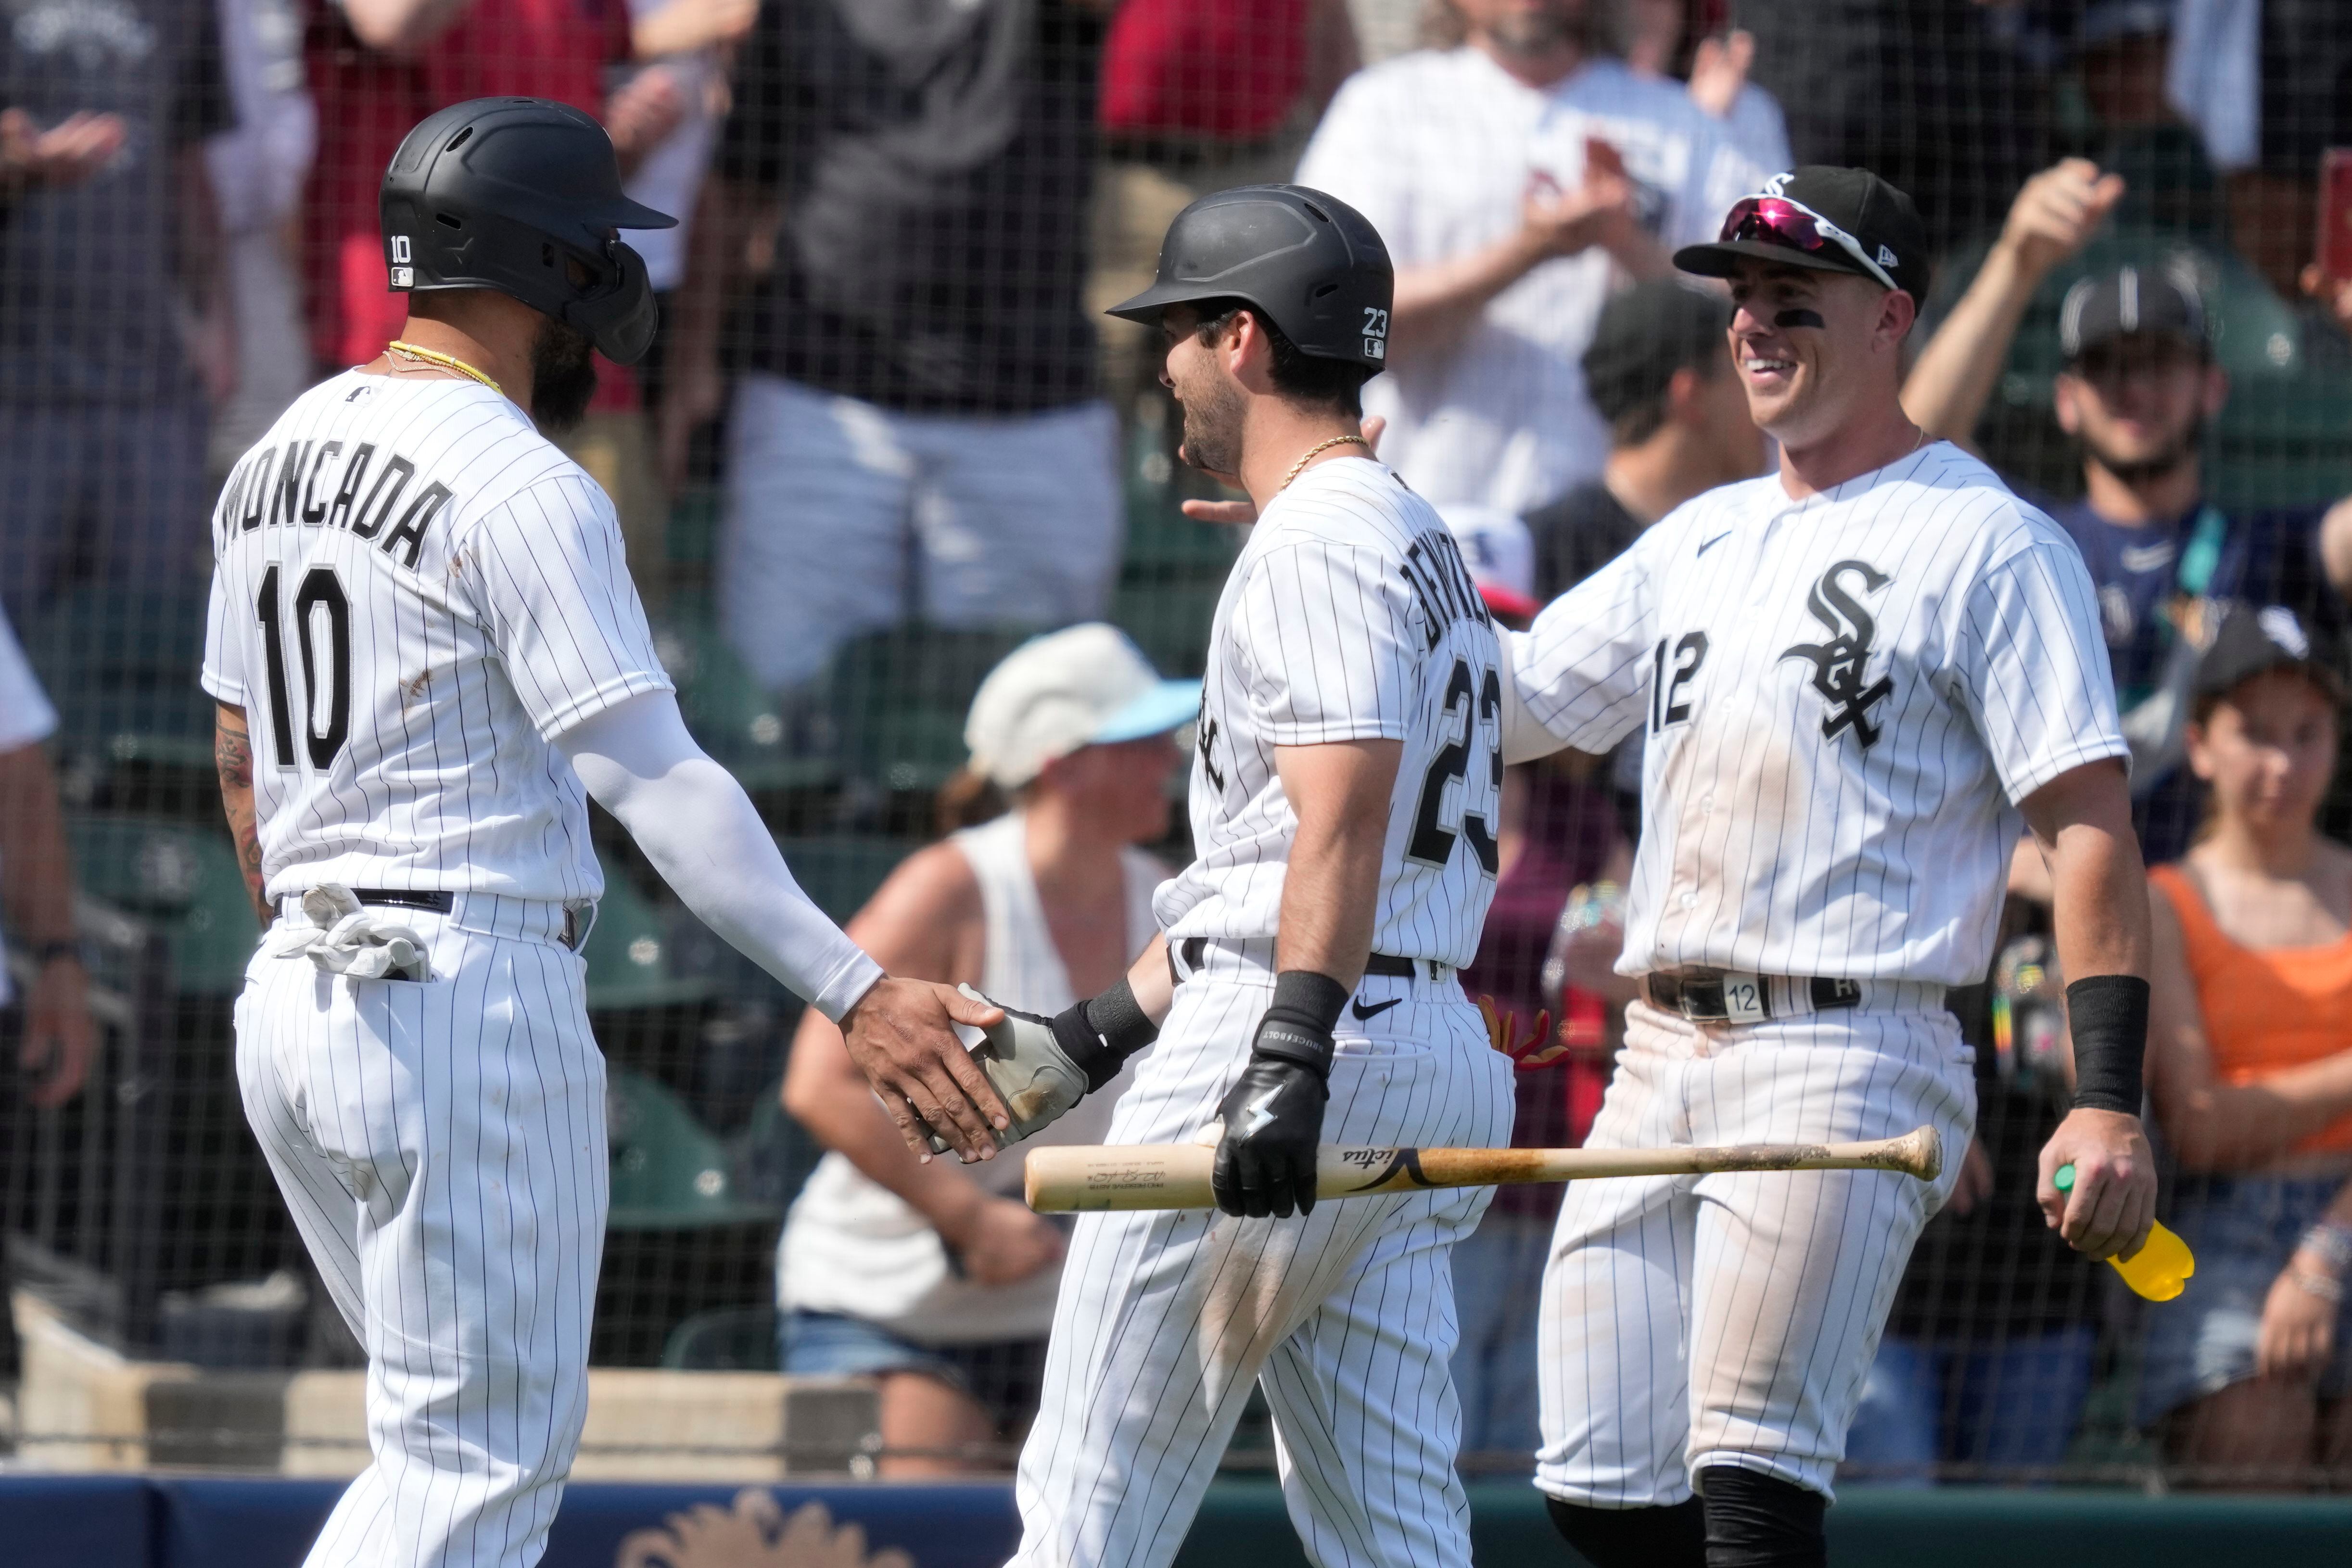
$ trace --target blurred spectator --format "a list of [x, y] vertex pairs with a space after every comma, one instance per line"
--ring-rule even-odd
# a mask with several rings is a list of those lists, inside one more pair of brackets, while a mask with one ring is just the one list
[[[73, 880], [60, 816], [57, 785], [42, 740], [56, 728], [57, 715], [34, 677], [5, 616], [0, 615], [0, 900], [15, 950], [30, 959], [37, 977], [20, 1006], [15, 1005], [5, 947], [0, 947], [0, 1151], [21, 1147], [18, 1100], [41, 1109], [63, 1105], [79, 1092], [86, 1078], [95, 1040], [73, 910]], [[16, 1221], [16, 1197], [8, 1182], [18, 1162], [0, 1157], [0, 1454], [15, 1436], [13, 1403], [21, 1369], [9, 1299], [5, 1238]]]
[[[1595, 875], [1612, 848], [1617, 832], [1607, 793], [1590, 780], [1590, 760], [1569, 753], [1507, 770], [1502, 792], [1497, 887], [1475, 961], [1460, 976], [1466, 994], [1487, 996], [1525, 1032], [1548, 1010], [1542, 973], [1552, 932], [1573, 887]], [[1462, 1451], [1525, 1456], [1538, 1447], [1536, 1321], [1531, 1311], [1549, 1250], [1561, 1188], [1551, 1184], [1499, 1187], [1476, 1231], [1454, 1246], [1452, 1265], [1460, 1337], [1452, 1365], [1463, 1415]], [[1507, 512], [1457, 502], [1443, 510], [1475, 585], [1498, 620], [1523, 627], [1541, 605], [1534, 595], [1534, 547], [1525, 524]], [[1567, 1147], [1581, 1136], [1570, 1101], [1570, 1079], [1564, 1071], [1519, 1071], [1512, 1142], [1517, 1147]], [[1570, 1023], [1559, 1009], [1549, 1009], [1559, 1025], [1555, 1042]]]
[[845, 639], [915, 616], [961, 628], [1066, 622], [1101, 613], [1117, 567], [1122, 536], [1112, 411], [1096, 397], [1096, 335], [1084, 309], [1103, 2], [986, 0], [940, 9], [867, 5], [854, 0], [774, 0], [745, 44], [672, 342], [677, 363], [664, 412], [664, 462], [682, 476], [688, 435], [719, 403], [719, 338], [732, 288], [756, 244], [761, 273], [742, 311], [742, 372], [730, 419], [720, 609], [729, 637], [761, 679], [779, 689], [808, 681]]
[[222, 279], [224, 246], [202, 153], [204, 140], [227, 125], [217, 16], [212, 6], [163, 0], [20, 0], [0, 37], [0, 608], [23, 624], [67, 582], [84, 574], [112, 585], [170, 592], [199, 584], [205, 543], [203, 472], [207, 397], [224, 398], [234, 386], [236, 342]]
[[2005, 196], [2048, 160], [2053, 124], [2047, 79], [2010, 41], [2021, 8], [2011, 0], [1733, 0], [1733, 21], [1755, 38], [1753, 78], [1783, 106], [1794, 163], [1867, 167], [1913, 195], [1937, 252], [1998, 224]]
[[1607, 430], [1587, 398], [1579, 361], [1618, 276], [1664, 277], [1672, 246], [1715, 237], [1724, 210], [1767, 174], [1677, 83], [1640, 75], [1609, 53], [1602, 0], [1449, 0], [1454, 47], [1402, 56], [1360, 72], [1342, 88], [1307, 150], [1297, 178], [1356, 205], [1381, 232], [1398, 268], [1388, 374], [1367, 385], [1366, 410], [1389, 419], [1381, 457], [1435, 502], [1475, 501], [1524, 513], [1600, 473], [1607, 449]]
[[306, 88], [297, 0], [219, 0], [224, 74], [236, 124], [207, 142], [205, 159], [219, 203], [220, 223], [228, 247], [223, 264], [236, 328], [236, 390], [214, 416], [208, 446], [208, 471], [223, 476], [311, 380], [311, 362], [303, 343], [299, 206], [317, 137], [314, 107]]
[[[1102, 1142], [1126, 1072], [1039, 1135], [982, 1165], [912, 1160], [830, 1024], [811, 1009], [795, 1037], [783, 1093], [787, 1109], [830, 1148], [793, 1207], [778, 1248], [782, 1367], [788, 1373], [879, 1376], [887, 1475], [912, 1475], [968, 1468], [953, 1449], [1017, 1438], [1034, 1409], [1066, 1234], [1055, 1220], [1032, 1213], [1018, 1197], [1026, 1151], [1042, 1145]], [[1198, 682], [1161, 680], [1122, 633], [1094, 623], [1031, 640], [1002, 662], [981, 685], [967, 726], [971, 783], [1012, 796], [1011, 812], [957, 832], [903, 863], [849, 926], [854, 937], [896, 973], [976, 985], [1003, 1005], [1048, 1016], [1116, 982], [1155, 933], [1150, 894], [1169, 870], [1134, 846], [1164, 838], [1170, 825], [1169, 779], [1180, 756], [1168, 733], [1197, 711]]]
[[[1194, 199], [1215, 190], [1286, 179], [1307, 132], [1358, 63], [1353, 27], [1343, 0], [1124, 0], [1109, 27], [1103, 60], [1100, 113], [1106, 153], [1094, 217], [1094, 269], [1087, 289], [1093, 316], [1143, 290], [1154, 278], [1160, 244], [1174, 216]], [[1124, 405], [1139, 391], [1156, 395], [1164, 349], [1156, 331], [1104, 323], [1108, 389]]]
[[2227, 174], [2233, 242], [2278, 290], [2291, 295], [2296, 272], [2314, 252], [2318, 167], [2326, 147], [2352, 145], [2352, 32], [2341, 0], [2180, 0], [2165, 83], [2168, 100], [2198, 126], [2212, 164]]
[[2300, 1489], [2315, 1466], [2352, 1479], [2352, 1340], [2343, 1298], [2352, 1264], [2352, 851], [2319, 835], [2315, 820], [2336, 764], [2343, 686], [2326, 647], [2287, 607], [2239, 605], [2228, 611], [2196, 677], [2188, 762], [2210, 792], [2208, 825], [2181, 863], [2155, 869], [2153, 984], [2148, 1081], [2161, 1134], [2181, 1170], [2167, 1219], [2196, 1253], [2197, 1270], [2181, 1298], [2147, 1314], [2139, 1416], [2159, 1429], [2168, 1459], [2193, 1468], [2191, 1479]]
[[1610, 449], [1599, 474], [1527, 516], [1535, 542], [1535, 593], [1547, 603], [1613, 559], [1648, 526], [1706, 489], [1756, 476], [1765, 465], [1765, 439], [1751, 419], [1728, 348], [1729, 310], [1719, 296], [1657, 279], [1623, 290], [1605, 304], [1581, 363], [1588, 397], [1609, 431]]
[[[1770, 173], [1792, 167], [1784, 114], [1771, 95], [1748, 79], [1756, 47], [1752, 35], [1737, 29], [1698, 40], [1687, 65], [1687, 90], [1696, 105], [1725, 124], [1730, 141], [1746, 157]], [[1690, 0], [1630, 0], [1626, 63], [1638, 73], [1660, 79], [1675, 75], [1691, 9]]]
[[[2186, 698], [2211, 602], [2233, 596], [2288, 604], [2303, 617], [2334, 626], [2343, 620], [2342, 587], [2352, 579], [2352, 503], [2228, 516], [2206, 497], [2200, 445], [2229, 395], [2228, 375], [2214, 363], [2202, 300], [2187, 271], [2158, 265], [2127, 266], [2075, 283], [2066, 295], [2060, 325], [2065, 366], [2053, 384], [2057, 423], [2080, 446], [2084, 492], [2080, 500], [2042, 502], [2081, 549], [2098, 591], [2118, 700], [2134, 752], [2132, 786], [2144, 855], [2154, 865], [2183, 851], [2196, 817], [2196, 788], [2179, 770]], [[2000, 376], [2019, 323], [2042, 280], [2081, 249], [2123, 193], [2121, 180], [2082, 160], [2067, 160], [2028, 181], [1979, 274], [1921, 354], [1904, 388], [1906, 409], [1930, 435], [1967, 441]]]
[[631, 98], [656, 118], [674, 118], [673, 129], [646, 146], [624, 188], [630, 198], [681, 219], [677, 228], [639, 232], [631, 241], [644, 258], [663, 321], [653, 352], [636, 366], [649, 410], [659, 407], [661, 355], [673, 321], [674, 292], [684, 280], [692, 232], [691, 221], [727, 102], [726, 68], [731, 46], [750, 30], [758, 15], [759, 0], [629, 0], [633, 49], [642, 63], [628, 79], [640, 86]]
[[[316, 0], [307, 44], [310, 78], [319, 111], [319, 144], [303, 210], [311, 349], [322, 370], [363, 363], [380, 353], [405, 320], [405, 295], [389, 292], [378, 209], [378, 191], [391, 157], [410, 128], [438, 108], [480, 97], [511, 95], [554, 99], [597, 116], [612, 133], [625, 176], [677, 125], [686, 105], [665, 74], [641, 76], [607, 96], [605, 76], [633, 55], [632, 27], [625, 0]], [[559, 443], [614, 499], [633, 573], [654, 600], [662, 592], [666, 506], [634, 374], [598, 357], [598, 389], [587, 417]]]

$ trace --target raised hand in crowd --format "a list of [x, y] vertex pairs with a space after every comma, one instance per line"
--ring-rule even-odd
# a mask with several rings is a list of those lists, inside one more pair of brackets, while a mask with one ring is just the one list
[[2339, 328], [2352, 335], [2352, 278], [2329, 279], [2316, 262], [2305, 266], [2298, 280], [2305, 295], [2322, 301]]
[[114, 113], [76, 112], [45, 132], [22, 108], [0, 109], [0, 195], [10, 195], [33, 188], [63, 189], [84, 182], [104, 169], [121, 151], [127, 134], [123, 120]]
[[1705, 37], [1696, 45], [1688, 79], [1689, 96], [1704, 111], [1718, 119], [1728, 117], [1746, 82], [1757, 50], [1753, 35], [1737, 28], [1721, 37]]
[[2088, 160], [2070, 157], [2032, 177], [2021, 188], [1997, 240], [1969, 287], [1919, 355], [1903, 386], [1902, 400], [1905, 413], [1931, 437], [1966, 443], [1995, 386], [2026, 310], [2042, 282], [2054, 268], [2080, 253], [2124, 195], [2125, 182]]
[[642, 69], [615, 89], [607, 100], [604, 121], [625, 177], [634, 172], [636, 165], [676, 130], [686, 117], [688, 106], [682, 86], [673, 70], [657, 65]]

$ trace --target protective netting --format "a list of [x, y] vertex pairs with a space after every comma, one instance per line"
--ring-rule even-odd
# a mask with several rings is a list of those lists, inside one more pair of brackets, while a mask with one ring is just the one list
[[[1787, 162], [1870, 165], [1916, 197], [1937, 256], [1915, 351], [1959, 312], [1982, 371], [1948, 433], [2086, 533], [2131, 524], [2099, 584], [2126, 698], [2163, 700], [2172, 650], [2226, 597], [2289, 606], [2319, 635], [2343, 622], [2321, 518], [2352, 486], [2352, 345], [2304, 271], [2318, 250], [2324, 156], [2352, 142], [2352, 32], [2331, 0], [1695, 0], [1517, 7], [1410, 0], [22, 0], [0, 57], [0, 601], [59, 718], [49, 739], [100, 1041], [83, 1089], [61, 1108], [29, 1102], [37, 1073], [0, 1063], [0, 1228], [28, 1346], [19, 1441], [35, 1462], [297, 1465], [307, 1431], [273, 1395], [75, 1404], [68, 1365], [327, 1373], [359, 1364], [243, 1121], [231, 1018], [256, 931], [213, 775], [212, 705], [194, 685], [210, 566], [205, 518], [227, 468], [304, 386], [377, 353], [403, 320], [376, 232], [376, 183], [401, 134], [431, 110], [476, 95], [551, 95], [605, 120], [636, 197], [686, 221], [640, 243], [664, 310], [654, 355], [604, 385], [568, 448], [615, 499], [635, 576], [691, 729], [752, 794], [804, 888], [845, 921], [968, 799], [964, 717], [982, 676], [1034, 632], [1097, 618], [1122, 626], [1164, 676], [1197, 676], [1236, 536], [1179, 510], [1223, 491], [1181, 463], [1155, 335], [1099, 313], [1148, 281], [1166, 223], [1198, 194], [1297, 173], [1373, 215], [1407, 272], [1536, 246], [1407, 332], [1369, 402], [1391, 418], [1404, 474], [1493, 551], [1481, 579], [1547, 597], [1622, 546], [1651, 500], [1717, 483], [1742, 436], [1662, 412], [1671, 359], [1588, 388], [1580, 358], [1612, 291]], [[2189, 1427], [2243, 1380], [2298, 1238], [2352, 1168], [2338, 1152], [2238, 1161], [2166, 1192], [2255, 1231], [2216, 1257], [2209, 1343], [2150, 1338], [2156, 1314], [2047, 1233], [2033, 1202], [2034, 1154], [2065, 1103], [2046, 902], [2017, 897], [1992, 980], [1951, 999], [1976, 1053], [1989, 1194], [1930, 1224], [1869, 1374], [1847, 1473], [1855, 1479], [2305, 1483], [2352, 1443]], [[607, 893], [583, 952], [595, 1035], [609, 1062], [613, 1207], [591, 1352], [598, 1368], [775, 1371], [778, 1229], [824, 1149], [778, 1100], [803, 1005], [695, 921], [600, 813]], [[1559, 1021], [1570, 1060], [1522, 1079], [1520, 1142], [1571, 1142], [1591, 1122], [1622, 1025], [1604, 952], [1639, 805], [1611, 759], [1574, 759], [1528, 772], [1475, 989]], [[2061, 426], [2068, 383], [2150, 392], [2162, 372], [2088, 365], [2065, 342], [2069, 290], [2125, 270], [2194, 295], [2219, 379], [2198, 380], [2168, 462], [2109, 455], [2146, 517], [2084, 486], [2099, 437]], [[1556, 1194], [1512, 1193], [1462, 1260], [1466, 1466], [1524, 1471], [1534, 1442], [1533, 1296]], [[883, 1460], [950, 1452], [1001, 1465], [1036, 1394], [1035, 1342], [917, 1343], [879, 1325], [804, 1347], [803, 1370], [913, 1370], [961, 1390], [985, 1424], [888, 1441]], [[1961, 306], [2028, 180], [2069, 157], [2122, 179], [2096, 231], [1972, 317]], [[2207, 808], [2175, 745], [2138, 805], [2151, 862], [2185, 853]], [[877, 1441], [749, 1435], [717, 1421], [695, 1443], [870, 1469]], [[2290, 1373], [2317, 1432], [2348, 1432], [2342, 1338]], [[20, 1037], [42, 976], [26, 894], [9, 885]], [[1505, 69], [1503, 35], [1580, 65], [1549, 87]], [[1272, 1462], [1260, 1408], [1230, 1462]], [[2320, 824], [2352, 830], [2352, 794], [2336, 787]], [[1186, 857], [1181, 810], [1155, 854]], [[1639, 480], [1608, 465], [1649, 442]]]

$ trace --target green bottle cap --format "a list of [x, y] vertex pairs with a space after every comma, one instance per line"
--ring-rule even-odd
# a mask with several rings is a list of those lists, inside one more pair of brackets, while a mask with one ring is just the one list
[[2062, 1193], [2071, 1192], [2075, 1177], [2075, 1169], [2074, 1163], [2070, 1163], [2060, 1167], [2053, 1174], [2053, 1186]]

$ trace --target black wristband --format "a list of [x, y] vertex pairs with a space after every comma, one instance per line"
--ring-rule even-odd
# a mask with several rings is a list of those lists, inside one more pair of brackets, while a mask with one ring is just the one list
[[86, 969], [89, 966], [84, 942], [77, 939], [56, 939], [38, 942], [33, 950], [37, 963], [43, 966], [62, 959], [70, 959]]
[[1333, 1053], [1333, 1032], [1349, 996], [1349, 991], [1331, 977], [1312, 971], [1286, 971], [1277, 975], [1273, 1002], [1260, 1020], [1252, 1046], [1252, 1056], [1276, 1058], [1308, 1068], [1319, 1077], [1328, 1078]]
[[[1102, 1089], [1118, 1071], [1129, 1058], [1156, 1041], [1158, 1029], [1139, 1006], [1127, 980], [1122, 978], [1117, 984], [1075, 1009], [1080, 1014], [1087, 1031], [1098, 1044], [1090, 1060], [1074, 1057], [1087, 1075], [1090, 1090]], [[1063, 1031], [1057, 1019], [1056, 1037], [1062, 1039]]]
[[2076, 1075], [2074, 1106], [2139, 1115], [2143, 1099], [2143, 1067], [2149, 1016], [2150, 986], [2146, 980], [2132, 975], [2110, 974], [2084, 977], [2067, 985], [2065, 992]]

